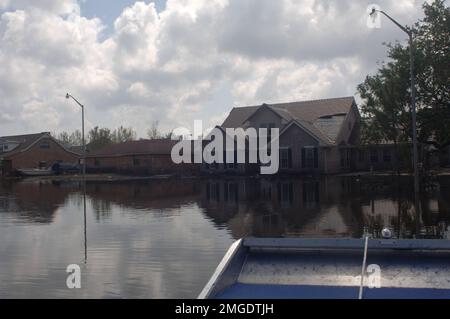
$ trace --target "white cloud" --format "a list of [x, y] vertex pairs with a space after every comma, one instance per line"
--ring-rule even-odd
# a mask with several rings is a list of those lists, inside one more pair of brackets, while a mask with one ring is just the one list
[[[138, 2], [124, 10], [116, 20], [111, 34], [103, 35], [105, 27], [99, 19], [88, 19], [81, 16], [76, 0], [14, 1], [0, 1], [0, 45], [0, 111], [0, 135], [30, 131], [50, 131], [73, 130], [79, 126], [78, 107], [64, 99], [65, 92], [70, 91], [86, 105], [87, 116], [90, 126], [96, 125], [113, 127], [121, 125], [133, 126], [142, 137], [152, 121], [158, 119], [163, 129], [168, 130], [181, 125], [190, 127], [195, 119], [203, 119], [208, 123], [222, 120], [231, 107], [236, 105], [352, 95], [367, 73], [375, 70], [377, 61], [385, 57], [384, 42], [404, 39], [404, 35], [388, 21], [383, 20], [383, 29], [371, 30], [366, 27], [366, 6], [372, 2], [304, 0], [168, 0], [165, 11], [158, 13], [152, 3]], [[421, 15], [420, 2], [411, 0], [399, 2], [383, 0], [377, 3], [406, 24], [411, 24]], [[225, 100], [221, 104], [221, 96], [231, 96], [234, 105]], [[227, 92], [217, 92], [219, 88], [226, 88]]]
[[36, 9], [54, 13], [59, 14], [79, 13], [79, 6], [76, 0], [0, 0], [0, 10], [29, 10]]

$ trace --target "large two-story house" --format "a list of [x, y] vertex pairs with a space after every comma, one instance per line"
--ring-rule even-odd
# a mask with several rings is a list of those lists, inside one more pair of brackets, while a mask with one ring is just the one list
[[[280, 133], [279, 140], [280, 151], [279, 158], [280, 173], [332, 174], [351, 169], [358, 151], [354, 148], [360, 145], [360, 114], [354, 98], [348, 97], [318, 100], [276, 104], [264, 104], [259, 106], [239, 107], [233, 109], [220, 128], [224, 131], [228, 128], [256, 128], [278, 128]], [[247, 173], [255, 168], [251, 165], [230, 165], [225, 163], [209, 165], [202, 167], [207, 171], [230, 173], [234, 172]]]

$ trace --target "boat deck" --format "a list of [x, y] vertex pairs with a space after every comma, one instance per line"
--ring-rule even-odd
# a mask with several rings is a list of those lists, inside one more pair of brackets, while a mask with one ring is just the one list
[[[357, 299], [359, 294], [363, 256], [363, 249], [343, 249], [343, 247], [322, 249], [311, 247], [296, 248], [290, 247], [279, 247], [259, 245], [257, 241], [249, 241], [248, 245], [243, 244], [240, 249], [236, 249], [224, 272], [216, 278], [215, 293], [209, 297], [223, 299]], [[364, 277], [363, 299], [394, 299], [403, 298], [412, 299], [419, 298], [446, 299], [450, 298], [450, 252], [445, 249], [426, 249], [419, 247], [413, 250], [405, 249], [378, 248], [369, 250], [367, 258], [368, 271]], [[380, 276], [375, 277], [378, 269]], [[369, 288], [376, 285], [380, 288]]]

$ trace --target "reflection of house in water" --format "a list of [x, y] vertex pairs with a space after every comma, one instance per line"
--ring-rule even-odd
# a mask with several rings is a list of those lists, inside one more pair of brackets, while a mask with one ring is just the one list
[[[328, 177], [320, 179], [246, 178], [230, 177], [218, 179], [166, 179], [146, 181], [120, 182], [87, 182], [87, 190], [89, 209], [93, 208], [94, 215], [98, 220], [109, 219], [113, 211], [122, 208], [137, 214], [149, 212], [163, 216], [183, 213], [183, 206], [198, 206], [199, 214], [203, 214], [218, 228], [227, 229], [235, 239], [248, 236], [265, 237], [362, 237], [365, 227], [372, 236], [379, 237], [382, 227], [391, 227], [395, 235], [404, 238], [418, 237], [439, 238], [446, 236], [450, 218], [450, 180], [440, 180], [440, 187], [427, 195], [422, 193], [421, 204], [421, 216], [415, 213], [412, 196], [412, 184], [409, 178], [400, 181], [398, 187], [392, 177], [373, 179], [369, 177], [354, 178], [346, 177]], [[14, 220], [41, 223], [51, 223], [58, 208], [65, 206], [74, 206], [82, 209], [81, 185], [66, 183], [7, 182], [3, 180], [0, 184], [0, 210], [6, 219], [10, 213]], [[71, 205], [65, 205], [69, 200]]]
[[73, 190], [54, 183], [46, 182], [26, 182], [2, 183], [0, 186], [0, 211], [4, 211], [18, 216], [17, 219], [33, 223], [52, 223], [57, 209], [65, 203], [69, 195]]
[[338, 199], [341, 185], [334, 179], [327, 178], [322, 180], [272, 180], [266, 179], [257, 180], [233, 179], [229, 181], [215, 180], [205, 181], [202, 186], [202, 205], [205, 209], [206, 214], [217, 224], [222, 227], [227, 226], [235, 237], [251, 236], [264, 237], [297, 236], [311, 233], [318, 234], [341, 236], [351, 235], [351, 229], [357, 229], [358, 219], [352, 215], [352, 210], [348, 207], [335, 204]]
[[391, 176], [384, 178], [377, 178], [376, 184], [369, 181], [356, 183], [358, 186], [354, 188], [352, 193], [353, 199], [361, 207], [363, 218], [363, 224], [368, 227], [369, 233], [376, 237], [380, 235], [381, 230], [385, 227], [389, 227], [393, 230], [396, 237], [405, 238], [417, 237], [428, 238], [441, 238], [448, 222], [449, 215], [449, 210], [444, 208], [449, 205], [445, 203], [445, 198], [448, 198], [448, 192], [441, 189], [440, 195], [435, 192], [421, 194], [420, 204], [421, 214], [416, 214], [414, 205], [412, 184], [408, 178], [404, 178], [399, 180], [393, 180]]
[[232, 233], [237, 237], [243, 237], [247, 236], [248, 231], [248, 226], [253, 224], [253, 215], [248, 213], [248, 200], [259, 198], [256, 193], [257, 189], [255, 179], [208, 179], [202, 181], [200, 186], [201, 198], [200, 204], [205, 210], [206, 215], [211, 218], [214, 223], [220, 228], [226, 227], [231, 228]]
[[[441, 190], [441, 195], [422, 198], [422, 215], [417, 217], [414, 212], [410, 189], [401, 185], [397, 188], [390, 178], [373, 183], [369, 180], [335, 177], [327, 177], [320, 179], [231, 179], [227, 180], [213, 179], [203, 181], [201, 187], [202, 198], [201, 204], [206, 214], [220, 227], [227, 227], [235, 238], [247, 236], [268, 237], [362, 237], [366, 228], [374, 237], [379, 237], [383, 227], [391, 227], [395, 234], [403, 238], [413, 237], [440, 238], [447, 229], [449, 212], [448, 191]], [[408, 179], [404, 182], [411, 184]]]
[[195, 180], [160, 179], [162, 180], [156, 180], [136, 182], [104, 183], [88, 183], [87, 188], [87, 194], [91, 199], [92, 205], [96, 214], [99, 219], [105, 218], [109, 216], [111, 212], [111, 203], [119, 206], [130, 207], [138, 210], [153, 209], [167, 209], [179, 207], [197, 200], [197, 188]]

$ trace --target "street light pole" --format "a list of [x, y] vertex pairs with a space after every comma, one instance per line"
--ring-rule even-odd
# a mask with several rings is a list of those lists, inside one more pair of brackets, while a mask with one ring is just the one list
[[371, 16], [377, 13], [381, 13], [385, 16], [407, 34], [408, 34], [410, 47], [410, 65], [411, 87], [411, 96], [412, 118], [413, 144], [413, 155], [414, 177], [414, 188], [416, 205], [416, 209], [418, 209], [418, 201], [420, 190], [419, 179], [418, 156], [418, 147], [417, 134], [416, 121], [417, 117], [416, 110], [416, 92], [415, 85], [414, 62], [414, 46], [413, 31], [409, 30], [387, 14], [383, 11], [372, 8]]
[[82, 136], [83, 158], [83, 165], [82, 169], [83, 183], [83, 204], [84, 230], [84, 254], [85, 264], [87, 264], [87, 224], [86, 201], [86, 151], [85, 134], [84, 111], [84, 105], [79, 102], [78, 100], [68, 93], [66, 93], [66, 99], [70, 99], [71, 98], [81, 107], [82, 111]]
[[66, 95], [67, 100], [68, 99], [72, 98], [81, 108], [82, 110], [82, 138], [83, 156], [83, 160], [82, 173], [84, 178], [85, 178], [86, 172], [86, 152], [85, 133], [84, 114], [84, 105], [79, 102], [78, 100], [68, 93]]

